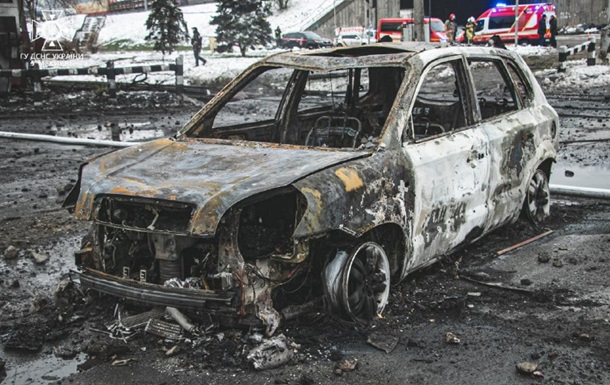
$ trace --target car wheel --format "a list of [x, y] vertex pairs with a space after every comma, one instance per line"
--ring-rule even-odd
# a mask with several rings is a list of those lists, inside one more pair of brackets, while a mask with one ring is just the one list
[[386, 253], [380, 245], [374, 242], [364, 242], [353, 248], [349, 254], [344, 251], [339, 251], [325, 270], [326, 298], [330, 305], [332, 313], [350, 321], [361, 323], [367, 323], [383, 311], [388, 302], [390, 285], [390, 266]]
[[548, 175], [541, 169], [537, 169], [533, 175], [527, 187], [526, 195], [523, 208], [523, 212], [530, 221], [537, 225], [545, 221], [550, 215], [550, 193]]
[[312, 44], [307, 44], [306, 47], [308, 49], [312, 49], [317, 48]]

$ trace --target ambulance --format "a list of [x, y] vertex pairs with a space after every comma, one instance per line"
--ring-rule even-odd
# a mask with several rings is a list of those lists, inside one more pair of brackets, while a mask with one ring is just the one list
[[[484, 44], [488, 42], [492, 36], [497, 35], [505, 42], [509, 43], [514, 42], [515, 36], [515, 5], [498, 4], [496, 7], [489, 9], [479, 16], [476, 21], [474, 44]], [[519, 5], [518, 14], [518, 40], [519, 44], [527, 44], [538, 45], [540, 38], [538, 31], [538, 26], [543, 15], [546, 15], [547, 29], [549, 28], [548, 24], [551, 15], [556, 17], [556, 9], [555, 5], [547, 3], [538, 3], [536, 4], [527, 4]], [[458, 41], [463, 42], [465, 37], [461, 36]]]
[[[383, 38], [390, 39], [394, 42], [401, 42], [403, 35], [403, 28], [414, 23], [414, 19], [410, 16], [405, 18], [383, 18], [379, 19], [376, 35], [377, 42]], [[430, 40], [433, 42], [447, 42], [447, 37], [445, 31], [445, 26], [441, 19], [425, 17], [424, 20], [425, 29], [430, 31]]]

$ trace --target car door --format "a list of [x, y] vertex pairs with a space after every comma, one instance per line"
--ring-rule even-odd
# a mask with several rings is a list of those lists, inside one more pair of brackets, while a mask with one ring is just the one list
[[486, 133], [473, 123], [472, 108], [473, 100], [465, 73], [465, 62], [460, 56], [434, 62], [426, 67], [420, 77], [410, 109], [408, 136], [410, 141], [402, 146], [406, 156], [412, 165], [414, 194], [412, 240], [413, 254], [407, 270], [433, 262], [434, 258], [452, 249], [465, 240], [476, 238], [481, 235], [487, 215], [486, 197], [489, 174], [489, 155]]
[[530, 178], [531, 163], [536, 152], [535, 138], [537, 131], [537, 120], [528, 107], [532, 94], [524, 83], [516, 85], [504, 61], [498, 57], [474, 57], [468, 59], [469, 67], [478, 101], [478, 119], [483, 130], [488, 138], [490, 158], [489, 209], [489, 217], [487, 221], [487, 230], [497, 227], [511, 220], [519, 213], [524, 195], [524, 182]]

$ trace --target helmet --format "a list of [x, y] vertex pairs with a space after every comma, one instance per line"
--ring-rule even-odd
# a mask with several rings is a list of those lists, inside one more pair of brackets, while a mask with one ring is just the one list
[[471, 23], [475, 21], [475, 18], [471, 16], [472, 17], [470, 17], [466, 20]]
[[451, 13], [453, 14], [450, 14], [449, 18], [451, 19], [455, 19], [456, 15], [455, 17], [455, 14]]

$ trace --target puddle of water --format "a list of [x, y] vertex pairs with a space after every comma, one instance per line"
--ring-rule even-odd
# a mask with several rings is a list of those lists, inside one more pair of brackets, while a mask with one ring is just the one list
[[[73, 253], [79, 248], [81, 235], [63, 239], [54, 244], [39, 249], [50, 256], [48, 262], [42, 267], [35, 266], [30, 259], [22, 254], [16, 261], [6, 261], [0, 258], [0, 268], [14, 270], [16, 266], [20, 266], [24, 273], [17, 273], [11, 278], [19, 281], [22, 289], [31, 292], [45, 293], [52, 295], [62, 275], [75, 267]], [[65, 360], [57, 357], [50, 353], [40, 353], [28, 354], [0, 349], [0, 356], [7, 361], [6, 368], [7, 377], [2, 381], [2, 385], [9, 384], [49, 384], [77, 372], [77, 365], [84, 361], [85, 354], [81, 354], [74, 359]], [[36, 272], [35, 276], [29, 273]]]
[[4, 352], [0, 351], [0, 355], [7, 360], [7, 375], [2, 384], [5, 385], [19, 385], [24, 384], [31, 385], [35, 385], [39, 384], [44, 385], [57, 381], [77, 372], [77, 365], [85, 361], [86, 354], [81, 353], [74, 359], [65, 360], [57, 357], [52, 354], [48, 354], [43, 356], [39, 354], [34, 355], [16, 354]]
[[[610, 190], [610, 163], [598, 166], [589, 166], [583, 167], [563, 164], [561, 160], [553, 167], [550, 183], [556, 185], [563, 185], [581, 187], [606, 189]], [[566, 176], [566, 171], [571, 171], [574, 175], [570, 177]]]
[[[152, 122], [136, 122], [120, 125], [119, 127], [121, 132], [120, 135], [120, 141], [125, 142], [142, 141], [165, 137], [170, 135], [166, 131], [160, 128], [150, 127]], [[102, 126], [100, 131], [97, 125], [91, 125], [87, 126], [64, 126], [57, 132], [57, 136], [67, 136], [71, 135], [80, 138], [99, 140], [111, 140], [111, 129], [108, 127]]]

